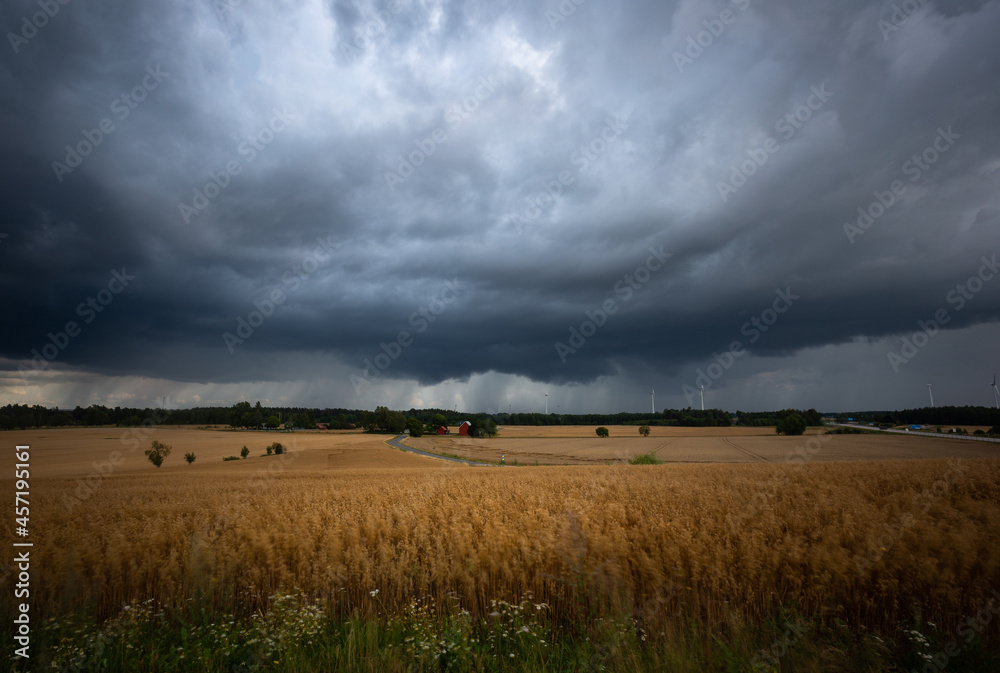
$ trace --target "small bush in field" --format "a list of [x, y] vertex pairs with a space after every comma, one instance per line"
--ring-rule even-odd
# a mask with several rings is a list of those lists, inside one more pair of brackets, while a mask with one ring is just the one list
[[156, 440], [151, 441], [151, 448], [146, 450], [145, 454], [151, 463], [158, 468], [161, 466], [164, 459], [171, 452], [172, 447]]

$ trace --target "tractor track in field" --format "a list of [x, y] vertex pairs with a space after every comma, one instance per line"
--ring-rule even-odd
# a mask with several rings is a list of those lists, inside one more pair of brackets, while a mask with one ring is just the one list
[[760, 462], [773, 462], [768, 459], [756, 453], [737, 444], [727, 437], [724, 437], [725, 442], [732, 446], [738, 450]]
[[670, 445], [673, 441], [673, 439], [668, 439], [651, 452], [654, 456], [661, 450], [665, 448]]

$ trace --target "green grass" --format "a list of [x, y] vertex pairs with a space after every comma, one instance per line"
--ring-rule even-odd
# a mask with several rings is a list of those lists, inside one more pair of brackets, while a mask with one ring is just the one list
[[629, 459], [629, 464], [634, 465], [657, 465], [662, 464], [663, 461], [659, 460], [653, 453], [649, 453], [645, 454], [639, 455]]
[[994, 638], [992, 651], [979, 636], [959, 640], [957, 654], [941, 659], [957, 638], [916, 617], [890, 634], [853, 631], [837, 618], [807, 618], [783, 607], [770, 623], [742, 624], [737, 620], [708, 633], [694, 613], [677, 615], [675, 627], [668, 633], [648, 633], [633, 615], [595, 615], [581, 623], [557, 623], [547, 606], [526, 598], [517, 603], [493, 600], [491, 612], [478, 619], [455, 603], [438, 610], [431, 599], [412, 599], [400, 614], [366, 613], [335, 614], [301, 595], [281, 594], [272, 597], [269, 611], [244, 618], [215, 614], [191, 600], [182, 611], [159, 608], [150, 602], [126, 607], [117, 616], [97, 626], [89, 617], [71, 615], [34, 627], [30, 660], [12, 658], [11, 670], [110, 671], [286, 672], [355, 671], [691, 671], [866, 671], [870, 672], [922, 670], [935, 657], [950, 670], [976, 673], [999, 670], [1000, 655]]

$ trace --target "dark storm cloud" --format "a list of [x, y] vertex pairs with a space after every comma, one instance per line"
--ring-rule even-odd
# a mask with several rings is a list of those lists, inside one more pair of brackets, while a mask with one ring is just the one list
[[[0, 10], [7, 41], [0, 64], [3, 135], [0, 260], [7, 319], [0, 355], [22, 366], [72, 320], [81, 327], [50, 365], [80, 372], [210, 384], [348, 379], [407, 330], [413, 340], [378, 378], [413, 379], [424, 387], [492, 372], [565, 385], [656, 379], [676, 390], [738, 339], [766, 371], [768, 358], [832, 370], [862, 342], [883, 360], [869, 376], [888, 392], [895, 379], [884, 353], [941, 307], [951, 311], [947, 331], [972, 328], [988, 352], [1000, 311], [1000, 292], [989, 282], [957, 312], [948, 295], [1000, 250], [1000, 100], [998, 96], [1000, 2], [933, 3], [825, 2], [807, 6], [780, 1], [580, 3], [313, 2], [282, 5], [244, 2], [66, 4], [32, 31], [39, 4], [13, 1]], [[610, 300], [616, 310], [567, 358], [556, 350], [599, 309]], [[780, 290], [800, 297], [765, 334], [749, 336]], [[99, 311], [88, 304], [122, 270], [136, 278]], [[645, 280], [635, 281], [652, 248], [671, 256]], [[463, 292], [429, 319], [446, 282], [457, 282]], [[818, 401], [841, 402], [842, 391], [801, 386]], [[265, 319], [238, 332], [258, 309]]]

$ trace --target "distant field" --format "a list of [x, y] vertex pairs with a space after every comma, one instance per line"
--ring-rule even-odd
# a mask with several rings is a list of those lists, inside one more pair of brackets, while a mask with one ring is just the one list
[[[730, 437], [743, 436], [774, 436], [775, 432], [773, 427], [668, 427], [650, 426], [650, 437], [687, 437], [726, 436]], [[536, 437], [540, 438], [563, 437], [581, 437], [594, 438], [597, 425], [575, 426], [500, 426], [502, 437]], [[638, 426], [626, 426], [612, 425], [607, 427], [612, 437], [638, 437]], [[451, 428], [452, 433], [457, 433], [457, 428]], [[809, 432], [816, 432], [811, 428]]]
[[652, 453], [663, 462], [681, 463], [750, 462], [780, 462], [806, 459], [812, 461], [840, 461], [906, 459], [1000, 457], [1000, 445], [956, 439], [884, 434], [842, 435], [817, 435], [814, 430], [802, 437], [777, 436], [772, 428], [735, 428], [731, 430], [767, 431], [744, 435], [724, 433], [714, 428], [656, 428], [661, 431], [643, 439], [634, 428], [627, 434], [610, 429], [612, 435], [604, 440], [595, 436], [561, 437], [526, 437], [517, 430], [534, 430], [530, 428], [503, 428], [499, 437], [488, 439], [477, 439], [455, 436], [429, 436], [407, 439], [406, 444], [426, 451], [449, 454], [471, 459], [495, 462], [505, 453], [505, 463], [534, 464], [594, 464], [619, 463], [641, 454]]
[[[94, 463], [117, 461], [113, 474], [201, 474], [215, 472], [220, 475], [249, 474], [279, 459], [275, 456], [266, 457], [264, 447], [276, 441], [286, 446], [295, 460], [284, 459], [285, 469], [306, 470], [440, 466], [440, 461], [394, 450], [384, 445], [384, 435], [371, 435], [357, 431], [298, 432], [294, 433], [242, 432], [171, 426], [157, 428], [144, 434], [142, 429], [104, 428], [67, 429], [49, 429], [37, 431], [15, 431], [0, 434], [7, 445], [26, 444], [31, 446], [32, 478], [77, 477], [95, 473]], [[144, 453], [153, 439], [172, 445], [172, 451], [159, 470], [149, 463]], [[14, 464], [12, 451], [2, 451], [0, 455], [0, 469], [5, 474], [12, 473]], [[239, 456], [243, 444], [251, 450], [247, 460], [223, 462], [225, 456]], [[196, 461], [189, 466], [183, 458], [188, 451], [196, 454]]]
[[[818, 436], [813, 428], [803, 437], [776, 436], [771, 428], [653, 428], [650, 438], [640, 437], [634, 426], [610, 426], [610, 438], [597, 439], [592, 426], [502, 427], [500, 437], [489, 439], [431, 435], [405, 440], [415, 448], [496, 463], [503, 452], [507, 463], [593, 465], [621, 463], [636, 455], [652, 453], [667, 463], [781, 462], [807, 456], [810, 461], [1000, 457], [1000, 445], [956, 439], [882, 434]], [[372, 435], [357, 431], [318, 431], [283, 433], [212, 430], [172, 426], [145, 433], [141, 429], [99, 428], [17, 431], [0, 434], [8, 445], [27, 444], [32, 448], [32, 478], [72, 478], [94, 475], [114, 461], [113, 475], [142, 474], [247, 475], [266, 468], [279, 457], [265, 455], [265, 447], [276, 440], [286, 446], [290, 455], [280, 461], [284, 470], [296, 471], [451, 467], [435, 459], [401, 452], [385, 445], [386, 435]], [[144, 454], [153, 438], [172, 446], [172, 452], [159, 470], [150, 464]], [[14, 465], [12, 452], [0, 452], [0, 470], [10, 474]], [[249, 459], [223, 463], [225, 456], [238, 456], [244, 444], [251, 450]], [[187, 465], [182, 456], [190, 451], [196, 454], [195, 464]]]

